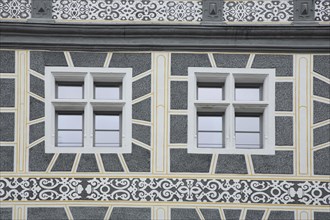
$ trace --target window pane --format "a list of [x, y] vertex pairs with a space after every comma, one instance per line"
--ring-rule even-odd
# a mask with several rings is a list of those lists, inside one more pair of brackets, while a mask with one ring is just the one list
[[58, 114], [57, 118], [58, 126], [57, 128], [60, 129], [82, 129], [83, 125], [82, 127], [83, 119], [83, 115], [70, 115]]
[[220, 116], [198, 116], [198, 131], [222, 131], [222, 117]]
[[101, 129], [110, 130], [119, 130], [120, 128], [120, 116], [118, 115], [95, 115], [95, 129], [97, 130]]
[[119, 100], [120, 98], [120, 87], [113, 87], [99, 86], [95, 86], [95, 93], [94, 97], [95, 99], [108, 100]]
[[236, 117], [235, 124], [236, 127], [236, 131], [252, 131], [259, 132], [260, 130], [260, 117]]
[[223, 98], [222, 92], [222, 88], [220, 87], [198, 87], [198, 93], [197, 91], [198, 100], [222, 100]]
[[260, 88], [236, 88], [235, 91], [235, 100], [240, 101], [260, 101]]
[[82, 138], [82, 131], [58, 131], [57, 138], [58, 138], [57, 142], [57, 146], [60, 147], [82, 147], [83, 143]]
[[57, 98], [60, 99], [82, 99], [83, 97], [83, 86], [81, 85], [58, 85], [57, 90]]
[[198, 147], [201, 148], [222, 148], [222, 132], [198, 132]]
[[260, 133], [240, 133], [236, 132], [236, 147], [239, 148], [260, 148]]
[[118, 131], [96, 131], [95, 134], [95, 147], [120, 147], [120, 132]]

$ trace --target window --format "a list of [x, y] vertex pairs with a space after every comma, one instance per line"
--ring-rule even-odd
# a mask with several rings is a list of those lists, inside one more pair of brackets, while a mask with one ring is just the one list
[[130, 153], [131, 149], [132, 121], [132, 76], [131, 69], [127, 68], [79, 68], [57, 67], [46, 67], [46, 94], [45, 98], [46, 106], [45, 128], [46, 132], [46, 153]]
[[275, 84], [274, 80], [275, 72], [273, 69], [242, 69], [220, 68], [198, 68], [189, 68], [188, 87], [188, 153], [221, 153], [240, 154], [244, 153], [253, 154], [274, 154], [275, 140], [275, 120], [274, 115], [275, 107]]

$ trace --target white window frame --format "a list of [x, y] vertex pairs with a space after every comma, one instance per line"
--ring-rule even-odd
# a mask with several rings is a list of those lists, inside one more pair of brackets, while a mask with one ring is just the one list
[[[188, 72], [188, 153], [215, 154], [265, 154], [271, 155], [275, 154], [275, 69], [263, 69], [223, 68], [215, 68], [189, 67]], [[258, 149], [253, 148], [249, 149], [235, 148], [235, 113], [262, 113], [262, 148]], [[224, 124], [223, 130], [224, 134], [223, 142], [224, 148], [198, 148], [197, 125], [197, 112], [220, 112], [224, 114], [223, 118]], [[224, 83], [223, 91], [224, 93], [223, 100], [217, 101], [197, 100], [197, 82], [215, 82]], [[263, 100], [259, 101], [235, 101], [235, 83], [263, 84], [262, 91]]]
[[[48, 153], [131, 153], [132, 131], [132, 68], [102, 68], [68, 67], [46, 67], [45, 70], [45, 152]], [[55, 126], [56, 120], [56, 111], [76, 111], [84, 111], [83, 142], [83, 147], [56, 147], [56, 130]], [[108, 112], [117, 111], [122, 112], [121, 131], [121, 147], [94, 147], [94, 121], [94, 112], [99, 112], [101, 111]], [[94, 99], [94, 82], [120, 82], [122, 85], [122, 96], [120, 100], [100, 100]], [[83, 90], [84, 94], [83, 99], [56, 99], [56, 81], [67, 82], [78, 81], [83, 83], [84, 88]]]

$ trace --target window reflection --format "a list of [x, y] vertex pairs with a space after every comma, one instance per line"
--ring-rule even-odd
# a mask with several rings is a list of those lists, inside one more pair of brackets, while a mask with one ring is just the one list
[[57, 142], [56, 146], [61, 147], [82, 147], [83, 145], [83, 114], [80, 112], [58, 112], [56, 117], [57, 123], [57, 138]]

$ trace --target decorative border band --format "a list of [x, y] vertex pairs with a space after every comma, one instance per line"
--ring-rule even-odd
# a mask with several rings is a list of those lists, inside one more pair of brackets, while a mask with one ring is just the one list
[[55, 200], [59, 201], [78, 200], [109, 201], [119, 200], [123, 201], [168, 202], [216, 202], [239, 203], [291, 204], [312, 205], [330, 205], [330, 182], [310, 181], [292, 181], [270, 180], [252, 180], [222, 179], [179, 179], [157, 178], [0, 178], [0, 201], [36, 201]]

